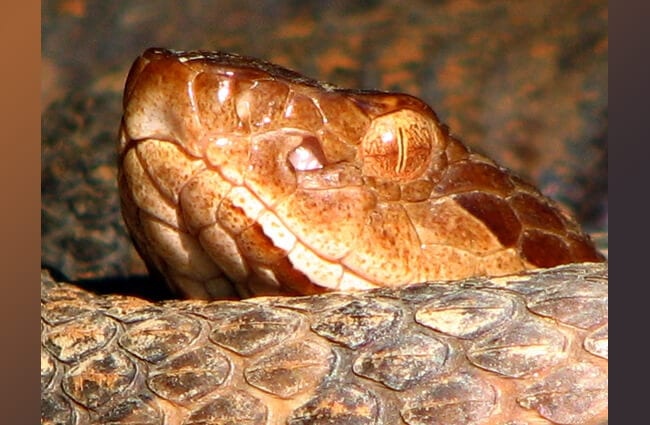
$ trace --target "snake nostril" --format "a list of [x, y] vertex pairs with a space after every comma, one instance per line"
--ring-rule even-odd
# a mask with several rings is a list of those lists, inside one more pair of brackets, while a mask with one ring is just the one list
[[326, 161], [325, 155], [317, 138], [313, 137], [306, 137], [298, 146], [289, 152], [288, 157], [289, 162], [296, 171], [309, 171], [323, 168]]

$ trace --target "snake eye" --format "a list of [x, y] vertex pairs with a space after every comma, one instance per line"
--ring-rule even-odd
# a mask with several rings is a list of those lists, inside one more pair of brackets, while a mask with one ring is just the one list
[[301, 143], [288, 154], [288, 160], [295, 170], [300, 171], [309, 171], [323, 168], [326, 161], [321, 145], [317, 138], [313, 137], [305, 137]]
[[432, 119], [412, 110], [403, 109], [398, 111], [375, 118], [363, 139], [360, 147], [363, 160], [363, 171], [366, 176], [385, 178], [410, 179], [418, 177], [428, 166], [434, 146], [438, 148], [439, 141], [435, 125]]

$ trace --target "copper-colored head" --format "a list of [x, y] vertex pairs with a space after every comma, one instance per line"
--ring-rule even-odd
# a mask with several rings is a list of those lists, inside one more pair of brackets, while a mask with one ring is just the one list
[[180, 52], [150, 48], [134, 63], [126, 84], [120, 142], [120, 187], [125, 220], [136, 244], [150, 266], [163, 274], [170, 284], [188, 296], [211, 298], [230, 294], [220, 285], [233, 281], [240, 295], [264, 293], [304, 293], [401, 285], [428, 280], [453, 280], [478, 275], [502, 275], [530, 268], [603, 259], [575, 222], [537, 191], [488, 159], [473, 153], [452, 137], [427, 104], [409, 95], [340, 89], [268, 63], [221, 52]]

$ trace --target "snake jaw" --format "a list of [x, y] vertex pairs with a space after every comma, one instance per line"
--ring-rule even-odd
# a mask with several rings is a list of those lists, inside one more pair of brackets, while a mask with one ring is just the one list
[[155, 49], [145, 52], [133, 66], [125, 87], [123, 128], [120, 138], [120, 182], [125, 220], [144, 258], [188, 295], [212, 298], [225, 278], [234, 281], [241, 295], [284, 293], [311, 293], [339, 289], [359, 290], [380, 286], [399, 286], [425, 280], [454, 280], [477, 275], [502, 275], [536, 267], [583, 261], [604, 260], [573, 220], [562, 215], [551, 201], [487, 158], [471, 152], [449, 133], [426, 103], [407, 95], [343, 89], [319, 83], [273, 64], [224, 53], [194, 52], [184, 53]]

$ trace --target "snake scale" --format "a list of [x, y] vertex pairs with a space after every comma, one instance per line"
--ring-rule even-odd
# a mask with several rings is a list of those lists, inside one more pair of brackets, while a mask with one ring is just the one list
[[475, 424], [604, 423], [607, 419], [607, 263], [576, 223], [536, 190], [496, 164], [464, 147], [422, 101], [408, 95], [334, 88], [265, 62], [230, 54], [149, 49], [135, 62], [126, 83], [120, 141], [120, 185], [124, 218], [139, 251], [151, 271], [184, 297], [207, 299], [239, 296], [266, 295], [241, 301], [170, 301], [158, 304], [122, 296], [100, 297], [53, 280], [45, 271], [42, 280], [42, 333], [41, 374], [43, 423], [244, 424]]

